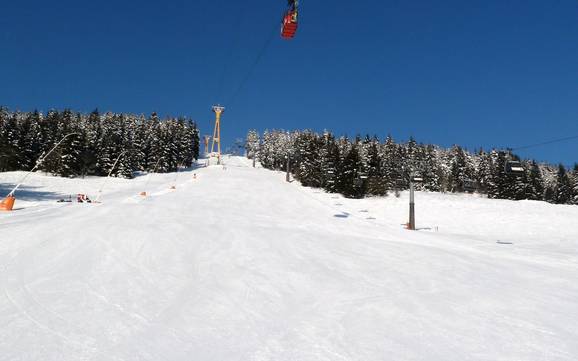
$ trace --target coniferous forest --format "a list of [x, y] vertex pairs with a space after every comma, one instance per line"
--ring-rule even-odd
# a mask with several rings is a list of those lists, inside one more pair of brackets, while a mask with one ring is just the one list
[[[351, 198], [361, 198], [367, 196], [382, 196], [392, 192], [409, 189], [411, 175], [421, 178], [422, 182], [416, 183], [416, 189], [434, 192], [465, 192], [485, 194], [490, 198], [517, 200], [540, 200], [560, 204], [578, 204], [578, 164], [569, 170], [562, 165], [540, 164], [532, 160], [523, 160], [509, 152], [498, 150], [470, 152], [457, 145], [447, 150], [434, 145], [419, 144], [413, 138], [404, 143], [397, 143], [389, 136], [382, 142], [376, 137], [337, 138], [328, 131], [321, 135], [311, 131], [288, 132], [279, 130], [267, 131], [262, 135], [253, 130], [247, 134], [246, 145], [247, 157], [259, 159], [263, 167], [275, 170], [286, 170], [288, 157], [290, 173], [305, 186], [320, 188], [332, 193], [339, 193]], [[507, 171], [507, 163], [514, 160], [522, 162], [523, 170], [515, 175]]]
[[75, 133], [64, 141], [40, 166], [40, 170], [56, 175], [70, 177], [90, 175], [103, 176], [108, 174], [117, 158], [118, 162], [112, 174], [116, 176], [131, 178], [135, 171], [145, 171], [168, 172], [175, 171], [180, 167], [190, 167], [199, 154], [199, 133], [196, 125], [193, 121], [182, 118], [174, 119], [161, 119], [154, 113], [147, 117], [140, 115], [107, 113], [101, 114], [96, 110], [89, 114], [76, 113], [70, 110], [59, 111], [51, 110], [45, 115], [37, 111], [31, 112], [11, 112], [0, 106], [0, 171], [30, 170], [34, 167], [38, 158], [45, 154], [67, 134]]

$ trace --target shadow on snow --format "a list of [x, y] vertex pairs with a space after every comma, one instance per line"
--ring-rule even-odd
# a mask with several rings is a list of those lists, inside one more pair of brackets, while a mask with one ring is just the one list
[[[32, 201], [57, 200], [61, 198], [63, 194], [52, 192], [34, 190], [39, 187], [36, 187], [21, 185], [15, 194], [17, 200]], [[0, 199], [3, 199], [14, 188], [15, 184], [5, 183], [0, 183]]]

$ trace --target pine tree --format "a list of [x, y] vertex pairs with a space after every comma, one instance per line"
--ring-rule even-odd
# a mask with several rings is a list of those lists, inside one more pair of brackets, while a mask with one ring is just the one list
[[102, 136], [101, 119], [98, 110], [96, 109], [86, 117], [84, 121], [85, 143], [84, 150], [80, 155], [81, 175], [101, 175], [105, 173], [104, 170], [98, 168], [98, 160], [97, 156]]
[[545, 191], [544, 200], [550, 203], [556, 203], [556, 191], [555, 187], [551, 186], [547, 186]]
[[166, 167], [166, 160], [163, 159], [164, 155], [163, 149], [165, 145], [165, 141], [162, 127], [160, 123], [160, 120], [156, 112], [153, 112], [149, 118], [148, 123], [149, 123], [147, 135], [147, 139], [150, 145], [150, 151], [148, 155], [146, 170], [149, 172], [161, 172], [168, 167]]
[[572, 175], [573, 183], [572, 181], [573, 199], [573, 204], [578, 205], [578, 163], [576, 163], [573, 170]]
[[367, 181], [366, 190], [368, 195], [383, 196], [387, 195], [388, 185], [382, 169], [382, 160], [380, 155], [379, 140], [375, 136], [370, 142], [367, 151]]
[[476, 177], [479, 192], [487, 194], [490, 189], [495, 189], [495, 184], [493, 184], [493, 180], [492, 176], [493, 172], [493, 166], [491, 153], [487, 153], [480, 149], [479, 159]]
[[321, 162], [321, 168], [324, 178], [322, 185], [325, 191], [332, 193], [337, 193], [338, 191], [337, 175], [340, 159], [339, 149], [334, 138], [331, 134], [326, 132], [324, 135], [324, 144], [320, 152]]
[[0, 159], [4, 171], [18, 170], [22, 164], [22, 155], [18, 146], [20, 136], [18, 127], [17, 114], [2, 113], [2, 108], [0, 108], [0, 115], [3, 119], [3, 123], [0, 135], [0, 149], [2, 152], [0, 155], [3, 159]]
[[39, 168], [45, 172], [53, 174], [59, 174], [61, 163], [61, 152], [56, 150], [47, 157], [44, 157], [64, 136], [61, 125], [61, 117], [59, 112], [55, 110], [52, 110], [47, 113], [41, 124], [42, 150], [43, 158], [44, 160]]
[[472, 179], [473, 170], [473, 166], [471, 164], [471, 160], [468, 156], [460, 146], [455, 145], [452, 149], [451, 154], [452, 158], [451, 165], [451, 171], [450, 186], [452, 192], [464, 192], [465, 188], [466, 182]]
[[41, 134], [40, 130], [41, 114], [35, 110], [34, 112], [24, 115], [19, 126], [20, 130], [19, 131], [19, 152], [21, 153], [22, 159], [20, 163], [19, 169], [31, 169], [35, 166], [36, 162], [40, 155], [41, 147]]
[[490, 153], [490, 159], [491, 157], [493, 167], [492, 171], [491, 178], [488, 184], [488, 198], [499, 198], [506, 199], [508, 195], [508, 182], [505, 171], [506, 165], [506, 154], [503, 152], [498, 152], [494, 150]]
[[561, 204], [569, 204], [573, 201], [572, 186], [570, 179], [568, 175], [564, 166], [561, 163], [558, 168], [557, 178], [557, 182], [554, 199], [556, 203]]
[[421, 168], [421, 164], [419, 164], [419, 157], [417, 156], [418, 152], [418, 147], [417, 143], [411, 135], [409, 140], [404, 146], [404, 151], [406, 168], [412, 171], [416, 171]]
[[80, 155], [81, 155], [86, 138], [84, 132], [80, 129], [79, 122], [80, 117], [78, 116], [74, 120], [74, 115], [71, 110], [65, 109], [61, 114], [59, 118], [59, 132], [63, 138], [70, 134], [74, 134], [67, 137], [55, 151], [55, 156], [59, 157], [57, 168], [53, 172], [54, 174], [66, 177], [70, 177], [75, 175], [80, 174], [82, 167]]
[[188, 166], [190, 167], [192, 164], [192, 160], [198, 160], [200, 153], [200, 139], [199, 130], [195, 121], [189, 120], [188, 125], [189, 130], [187, 139], [190, 146], [188, 149], [188, 156], [189, 162]]
[[[115, 154], [117, 154], [119, 149], [118, 145], [121, 140], [118, 136], [116, 127], [115, 114], [108, 112], [102, 115], [101, 128], [102, 134], [97, 149], [97, 167], [101, 176], [107, 175], [110, 170], [112, 170], [114, 163], [116, 159]], [[116, 171], [111, 174], [116, 175]]]
[[112, 174], [125, 178], [133, 178], [133, 172], [137, 167], [134, 155], [134, 147], [133, 134], [131, 131], [130, 118], [123, 114], [118, 114], [113, 117], [115, 124], [114, 138], [118, 141], [117, 147], [114, 147], [111, 153], [111, 158], [112, 162], [111, 167], [115, 167]]
[[259, 150], [260, 140], [258, 132], [255, 130], [250, 130], [247, 135], [245, 143], [245, 147], [247, 154], [246, 154], [248, 159], [258, 158], [259, 156]]
[[361, 163], [358, 150], [356, 144], [353, 144], [344, 157], [337, 170], [337, 184], [336, 184], [338, 191], [346, 197], [351, 198], [360, 198], [364, 196], [363, 184], [359, 182], [359, 170], [361, 167]]
[[405, 187], [407, 182], [403, 178], [402, 172], [403, 162], [402, 153], [399, 146], [394, 141], [392, 137], [388, 136], [382, 148], [381, 156], [382, 162], [382, 173], [388, 190], [392, 190]]
[[[40, 169], [60, 176], [97, 175], [106, 175], [119, 155], [124, 153], [114, 174], [127, 177], [132, 176], [132, 172], [144, 168], [148, 161], [146, 153], [151, 154], [152, 149], [149, 135], [154, 134], [159, 141], [155, 150], [158, 157], [167, 158], [162, 171], [174, 171], [182, 163], [192, 164], [192, 159], [197, 159], [199, 150], [198, 130], [194, 122], [182, 120], [171, 119], [161, 122], [158, 118], [150, 122], [132, 115], [106, 113], [102, 118], [96, 110], [87, 116], [67, 109], [60, 113], [55, 110], [50, 110], [45, 118], [38, 110], [31, 113], [11, 112], [0, 106], [0, 171], [11, 170], [30, 170], [36, 163], [37, 159], [48, 153], [56, 144], [60, 144], [41, 165]], [[65, 138], [70, 133], [75, 134]]]
[[530, 167], [528, 178], [528, 187], [526, 192], [528, 199], [535, 200], [543, 200], [544, 196], [544, 183], [542, 173], [538, 164], [534, 161], [532, 161]]
[[425, 149], [425, 153], [423, 163], [423, 169], [421, 175], [423, 179], [423, 189], [434, 192], [438, 192], [442, 190], [441, 183], [442, 171], [437, 156], [435, 147], [432, 145], [428, 145]]
[[304, 186], [319, 187], [323, 184], [323, 177], [321, 171], [321, 161], [320, 152], [322, 144], [317, 135], [311, 132], [307, 131], [298, 135], [295, 141], [294, 164], [294, 175]]
[[263, 141], [260, 150], [260, 161], [262, 166], [269, 169], [274, 169], [274, 164], [272, 148], [273, 144], [273, 133], [265, 129], [263, 136]]

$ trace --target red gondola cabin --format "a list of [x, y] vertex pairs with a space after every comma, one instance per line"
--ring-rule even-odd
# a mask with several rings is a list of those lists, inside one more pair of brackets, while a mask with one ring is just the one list
[[289, 10], [286, 14], [283, 19], [282, 29], [281, 32], [281, 36], [285, 39], [290, 39], [294, 37], [297, 30], [298, 25], [297, 18], [297, 11], [293, 11]]

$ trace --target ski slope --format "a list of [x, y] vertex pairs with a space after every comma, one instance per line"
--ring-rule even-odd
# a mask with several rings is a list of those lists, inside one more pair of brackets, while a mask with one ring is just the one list
[[[408, 196], [353, 200], [284, 182], [284, 174], [250, 166], [249, 160], [228, 156], [225, 168], [214, 166], [173, 174], [142, 176], [132, 180], [111, 179], [104, 188], [101, 204], [58, 203], [54, 200], [70, 193], [86, 193], [94, 197], [104, 181], [100, 178], [66, 179], [34, 174], [18, 194], [15, 212], [0, 214], [0, 360], [474, 360], [577, 360], [578, 352], [578, 207], [484, 199], [469, 195], [416, 193], [417, 232], [406, 231], [401, 225], [406, 222]], [[23, 173], [0, 173], [0, 190], [3, 196]], [[149, 191], [150, 197], [138, 197], [140, 191]]]

